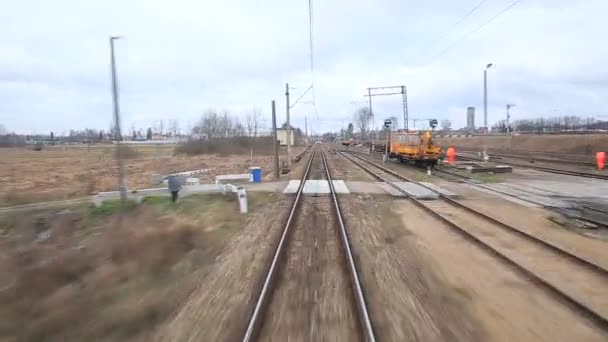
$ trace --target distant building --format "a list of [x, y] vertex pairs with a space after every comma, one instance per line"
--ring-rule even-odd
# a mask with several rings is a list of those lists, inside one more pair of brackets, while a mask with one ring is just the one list
[[[277, 139], [279, 142], [281, 146], [287, 146], [288, 137], [288, 130], [284, 129], [277, 129]], [[295, 133], [292, 128], [291, 136], [291, 140], [290, 145], [293, 146], [295, 141]]]
[[469, 132], [474, 132], [475, 130], [475, 107], [468, 107], [467, 110], [467, 125], [466, 127]]

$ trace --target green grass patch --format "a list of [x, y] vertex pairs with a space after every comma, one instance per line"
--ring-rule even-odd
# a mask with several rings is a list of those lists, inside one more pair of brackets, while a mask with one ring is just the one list
[[[92, 205], [89, 207], [90, 211], [89, 214], [92, 216], [108, 216], [113, 215], [117, 213], [122, 209], [120, 200], [110, 200], [108, 201], [104, 201], [99, 207]], [[124, 211], [131, 211], [137, 207], [137, 205], [134, 201], [128, 200], [125, 203]]]
[[504, 181], [500, 175], [492, 173], [473, 173], [457, 169], [451, 170], [446, 172], [452, 173], [454, 174], [463, 176], [475, 181], [482, 183], [498, 183]]

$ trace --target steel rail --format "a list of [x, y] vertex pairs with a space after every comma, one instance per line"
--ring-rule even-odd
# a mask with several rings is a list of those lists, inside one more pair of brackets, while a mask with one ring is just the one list
[[[502, 160], [499, 163], [526, 168], [552, 173], [573, 176], [606, 180], [608, 180], [608, 175], [588, 173], [586, 172], [573, 171], [546, 167], [509, 162]], [[473, 157], [457, 156], [456, 158], [458, 159], [472, 161], [479, 161], [481, 160]]]
[[[589, 268], [596, 272], [600, 273], [604, 276], [608, 277], [608, 270], [590, 261], [562, 249], [544, 240], [538, 238], [532, 235], [510, 225], [487, 215], [460, 202], [449, 197], [443, 195], [431, 188], [417, 182], [421, 186], [433, 192], [438, 193], [438, 196], [450, 204], [457, 206], [476, 215], [481, 218], [492, 222], [507, 231], [512, 232], [530, 241], [550, 249], [555, 252], [580, 264], [581, 266]], [[389, 169], [383, 167], [358, 156], [353, 156], [368, 163], [395, 177], [408, 182], [414, 182], [414, 181]], [[532, 204], [537, 202], [528, 201]], [[487, 187], [481, 187], [485, 189]]]
[[312, 152], [304, 173], [302, 177], [292, 206], [278, 244], [275, 251], [270, 265], [266, 273], [262, 287], [259, 294], [253, 311], [251, 315], [244, 335], [241, 341], [246, 342], [252, 341], [256, 338], [263, 319], [265, 309], [267, 308], [271, 290], [273, 286], [280, 260], [284, 253], [285, 247], [290, 231], [291, 224], [299, 205], [304, 185], [310, 171], [316, 152], [316, 147]]
[[365, 298], [363, 292], [358, 271], [356, 265], [352, 252], [350, 240], [344, 221], [339, 203], [324, 152], [321, 152], [322, 159], [330, 189], [330, 191], [336, 214], [339, 224], [339, 228], [342, 245], [344, 249], [347, 266], [350, 272], [351, 281], [356, 302], [361, 326], [364, 333], [364, 340], [370, 342], [375, 342], [375, 336], [370, 317]]
[[[608, 331], [608, 319], [571, 296], [554, 286], [520, 264], [500, 252], [474, 235], [450, 220], [411, 196], [397, 186], [351, 158], [346, 156], [346, 154], [342, 154], [343, 156], [375, 178], [385, 182], [403, 194], [418, 206], [449, 226], [453, 228], [467, 239], [475, 243], [482, 248], [511, 266], [523, 274], [530, 280], [552, 294], [559, 299], [569, 304], [571, 308], [587, 318], [603, 331]], [[517, 229], [488, 216], [440, 194], [440, 197], [449, 203], [469, 211], [502, 227], [513, 231], [532, 242], [539, 244], [563, 256], [565, 256], [604, 276], [608, 275], [608, 270], [559, 248], [540, 239], [534, 237]], [[370, 164], [375, 167], [393, 176], [403, 180], [409, 180], [405, 177], [374, 163], [355, 155], [350, 155]]]

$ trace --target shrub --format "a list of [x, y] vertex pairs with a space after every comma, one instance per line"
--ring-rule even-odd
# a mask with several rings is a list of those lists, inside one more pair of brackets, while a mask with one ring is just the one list
[[204, 139], [190, 140], [176, 147], [175, 152], [177, 154], [187, 154], [191, 155], [202, 154], [249, 154], [251, 149], [255, 155], [271, 155], [273, 152], [273, 148], [272, 137], [234, 137], [230, 138], [217, 138], [209, 140]]

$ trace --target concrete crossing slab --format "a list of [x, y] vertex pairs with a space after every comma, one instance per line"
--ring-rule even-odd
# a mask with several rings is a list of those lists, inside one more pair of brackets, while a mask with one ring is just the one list
[[[327, 180], [306, 180], [303, 191], [304, 194], [310, 194], [314, 195], [319, 194], [330, 194], [330, 189], [329, 184]], [[337, 194], [350, 194], [350, 190], [344, 181], [340, 180], [333, 180], [334, 188]], [[300, 184], [300, 180], [291, 180], [283, 190], [282, 192], [285, 194], [296, 193]]]
[[282, 192], [282, 193], [287, 194], [291, 194], [296, 193], [300, 185], [301, 181], [299, 180], [290, 180], [289, 182]]
[[306, 180], [303, 191], [304, 194], [311, 195], [328, 194], [330, 193], [330, 189], [329, 184], [327, 180]]
[[332, 180], [333, 185], [335, 190], [337, 194], [350, 194], [350, 191], [346, 184], [343, 180]]
[[386, 190], [379, 185], [387, 183], [379, 182], [355, 181], [345, 181], [346, 185], [350, 192], [355, 193], [379, 194], [386, 194]]
[[379, 187], [385, 191], [387, 193], [396, 197], [405, 197], [407, 196], [389, 184], [384, 182], [380, 182], [382, 183], [379, 183]]
[[435, 184], [427, 182], [419, 182], [419, 184], [423, 185], [440, 194], [447, 197], [457, 197], [458, 195], [454, 193]]
[[438, 194], [428, 189], [427, 189], [420, 185], [412, 182], [394, 182], [394, 184], [402, 190], [406, 192], [408, 195], [417, 199], [426, 200], [434, 200], [439, 198]]

